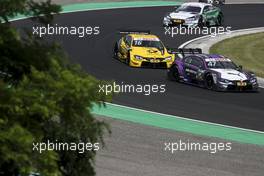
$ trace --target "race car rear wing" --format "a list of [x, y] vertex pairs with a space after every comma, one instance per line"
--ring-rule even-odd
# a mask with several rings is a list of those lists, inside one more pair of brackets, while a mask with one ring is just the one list
[[182, 56], [183, 57], [187, 55], [194, 54], [202, 54], [202, 49], [200, 48], [167, 48], [168, 52], [172, 54], [177, 54]]
[[150, 30], [121, 30], [120, 29], [119, 34], [150, 34]]

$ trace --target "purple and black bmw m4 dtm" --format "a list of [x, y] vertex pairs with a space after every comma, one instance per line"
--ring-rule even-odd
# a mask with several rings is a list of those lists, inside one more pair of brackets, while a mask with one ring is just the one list
[[258, 91], [258, 83], [256, 77], [254, 73], [243, 70], [242, 66], [238, 66], [230, 59], [224, 56], [216, 54], [202, 54], [201, 50], [197, 49], [180, 49], [177, 53], [183, 56], [176, 59], [172, 65], [168, 70], [168, 76], [169, 80], [186, 83], [193, 84], [204, 87], [211, 90], [222, 91]]

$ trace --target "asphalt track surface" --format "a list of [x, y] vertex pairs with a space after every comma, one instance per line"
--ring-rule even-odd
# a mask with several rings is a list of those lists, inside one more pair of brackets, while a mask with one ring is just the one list
[[[120, 37], [117, 33], [118, 29], [136, 29], [143, 30], [150, 29], [152, 33], [157, 34], [166, 45], [172, 47], [176, 47], [189, 40], [198, 37], [197, 35], [178, 35], [173, 38], [164, 34], [165, 31], [161, 24], [165, 13], [173, 10], [173, 7], [148, 7], [146, 8], [135, 8], [80, 12], [59, 15], [56, 19], [57, 25], [70, 26], [100, 26], [100, 35], [81, 38], [70, 36], [52, 36], [51, 38], [60, 42], [67, 51], [71, 58], [74, 58], [74, 62], [81, 64], [84, 69], [99, 79], [112, 80], [129, 84], [166, 84], [166, 93], [162, 94], [154, 94], [147, 96], [140, 94], [120, 94], [114, 98], [114, 103], [120, 104], [143, 109], [195, 119], [251, 129], [264, 131], [264, 89], [257, 93], [222, 93], [210, 91], [201, 88], [167, 81], [166, 70], [156, 69], [140, 69], [130, 68], [122, 63], [112, 58], [112, 50], [114, 42]], [[264, 5], [259, 4], [257, 5], [226, 5], [222, 7], [225, 17], [225, 26], [232, 26], [232, 30], [264, 26], [263, 13], [264, 9]], [[15, 24], [23, 27], [32, 25], [30, 21], [24, 20], [15, 22]]]

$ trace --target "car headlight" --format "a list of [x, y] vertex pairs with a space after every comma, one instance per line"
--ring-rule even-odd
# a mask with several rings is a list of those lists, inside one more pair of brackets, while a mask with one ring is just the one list
[[170, 17], [170, 13], [166, 13], [164, 16], [164, 20], [170, 20], [171, 16]]
[[224, 83], [230, 83], [230, 80], [225, 79], [221, 78], [220, 77], [219, 82]]
[[134, 55], [134, 58], [138, 60], [142, 60], [143, 58], [143, 57], [136, 55]]
[[167, 56], [164, 60], [164, 61], [168, 61], [172, 60], [172, 57], [170, 55], [168, 58]]
[[165, 16], [167, 17], [164, 17], [163, 21], [168, 22], [170, 21], [170, 17], [169, 16]]

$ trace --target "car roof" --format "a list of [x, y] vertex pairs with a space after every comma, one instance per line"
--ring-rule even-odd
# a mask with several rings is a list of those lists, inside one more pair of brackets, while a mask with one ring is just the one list
[[194, 6], [204, 8], [204, 6], [208, 5], [212, 6], [212, 5], [207, 3], [193, 2], [189, 2], [187, 3], [183, 3], [182, 6]]

